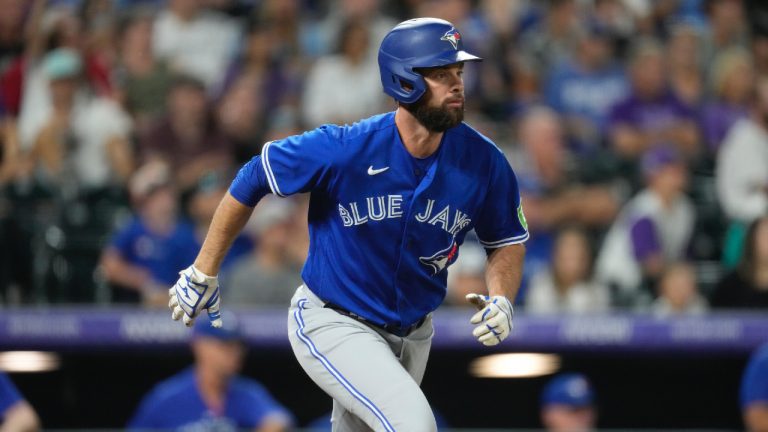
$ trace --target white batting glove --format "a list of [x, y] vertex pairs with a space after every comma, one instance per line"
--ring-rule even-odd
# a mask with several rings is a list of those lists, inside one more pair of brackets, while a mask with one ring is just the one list
[[194, 324], [194, 320], [202, 310], [207, 310], [211, 325], [218, 328], [222, 326], [220, 307], [220, 300], [218, 280], [217, 276], [209, 276], [196, 269], [193, 265], [180, 272], [180, 278], [169, 291], [170, 300], [168, 305], [172, 312], [172, 319], [177, 321], [183, 317], [184, 324], [189, 327]]
[[510, 333], [513, 327], [512, 321], [513, 309], [512, 305], [506, 297], [502, 296], [496, 296], [490, 297], [473, 293], [466, 296], [467, 300], [480, 310], [470, 319], [471, 324], [481, 324], [473, 330], [473, 335], [482, 343], [487, 346], [493, 346], [498, 344], [506, 338]]

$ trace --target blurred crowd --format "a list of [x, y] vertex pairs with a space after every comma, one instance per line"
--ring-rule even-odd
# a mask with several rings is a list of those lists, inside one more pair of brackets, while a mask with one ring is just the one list
[[[466, 67], [467, 122], [497, 142], [516, 171], [531, 234], [519, 304], [532, 313], [588, 313], [624, 309], [665, 315], [705, 313], [712, 308], [766, 308], [768, 299], [768, 4], [754, 0], [397, 0], [0, 0], [0, 245], [0, 303], [130, 303], [163, 306], [178, 272], [194, 260], [211, 218], [238, 167], [259, 153], [263, 144], [327, 123], [348, 123], [396, 107], [382, 92], [376, 58], [379, 41], [398, 21], [420, 15], [448, 19], [460, 29], [466, 48], [486, 60]], [[306, 223], [307, 196], [289, 199], [265, 198], [226, 259], [221, 276], [225, 302], [238, 306], [288, 304], [308, 247]], [[450, 273], [448, 304], [462, 304], [463, 293], [483, 291], [484, 251], [470, 235]]]

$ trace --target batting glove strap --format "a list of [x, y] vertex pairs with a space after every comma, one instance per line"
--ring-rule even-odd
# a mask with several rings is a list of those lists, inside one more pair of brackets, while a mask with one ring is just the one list
[[192, 265], [179, 273], [180, 277], [176, 283], [169, 291], [170, 300], [169, 307], [172, 311], [172, 317], [175, 321], [182, 318], [187, 327], [193, 325], [195, 317], [203, 310], [207, 310], [210, 319], [213, 326], [218, 328], [221, 324], [220, 306], [220, 292], [217, 276], [209, 276], [199, 270]]
[[505, 296], [494, 296], [490, 297], [477, 294], [469, 294], [466, 299], [476, 305], [484, 305], [470, 320], [471, 323], [477, 325], [473, 331], [473, 335], [482, 343], [487, 346], [491, 346], [496, 345], [503, 341], [510, 333], [513, 327], [512, 321], [513, 309], [511, 302]]

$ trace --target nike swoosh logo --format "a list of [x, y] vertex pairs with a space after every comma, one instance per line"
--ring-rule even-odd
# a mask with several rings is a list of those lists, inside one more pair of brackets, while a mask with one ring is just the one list
[[368, 175], [375, 175], [383, 172], [389, 169], [389, 167], [385, 167], [378, 169], [374, 169], [373, 166], [369, 166], [369, 167], [367, 171]]

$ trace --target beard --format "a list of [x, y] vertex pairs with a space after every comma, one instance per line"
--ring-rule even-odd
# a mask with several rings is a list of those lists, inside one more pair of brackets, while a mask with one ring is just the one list
[[429, 92], [426, 92], [417, 102], [410, 104], [401, 104], [407, 110], [429, 131], [440, 133], [458, 125], [464, 120], [464, 104], [457, 108], [448, 108], [445, 103], [438, 107], [428, 106]]

